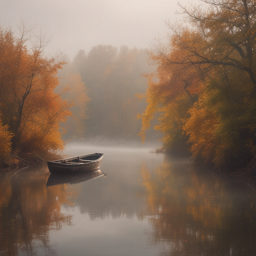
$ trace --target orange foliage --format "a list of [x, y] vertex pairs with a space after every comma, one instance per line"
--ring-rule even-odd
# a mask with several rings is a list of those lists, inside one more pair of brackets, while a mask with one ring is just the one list
[[147, 106], [143, 114], [139, 116], [142, 120], [142, 128], [140, 134], [143, 140], [152, 120], [156, 119], [159, 123], [154, 127], [163, 133], [164, 149], [174, 149], [184, 141], [190, 142], [193, 154], [220, 167], [229, 168], [237, 168], [246, 166], [256, 155], [256, 121], [254, 115], [256, 107], [255, 99], [256, 91], [256, 56], [255, 51], [256, 41], [255, 2], [247, 0], [242, 1], [232, 0], [225, 1], [217, 0], [204, 1], [209, 8], [205, 9], [198, 6], [189, 8], [181, 7], [188, 18], [190, 28], [188, 29], [183, 26], [171, 27], [173, 33], [168, 47], [164, 50], [152, 52], [150, 57], [158, 66], [156, 72], [148, 75], [148, 89], [145, 95]]
[[192, 145], [191, 150], [195, 156], [201, 155], [205, 159], [213, 159], [215, 152], [217, 149], [215, 141], [215, 132], [219, 125], [216, 112], [209, 108], [207, 105], [209, 98], [204, 95], [199, 99], [199, 101], [195, 103], [193, 107], [189, 109], [190, 117], [186, 121], [182, 129], [189, 135], [189, 141]]
[[[181, 64], [189, 57], [189, 52], [186, 51], [179, 46], [180, 42], [177, 37], [173, 37], [170, 46], [173, 50], [169, 52], [158, 51], [150, 53], [150, 58], [154, 63], [158, 65], [156, 72], [145, 76], [148, 78], [148, 89], [145, 95], [147, 106], [143, 114], [138, 116], [138, 117], [142, 119], [142, 126], [140, 134], [143, 142], [145, 139], [146, 132], [150, 127], [150, 123], [156, 116], [159, 123], [159, 125], [155, 126], [155, 129], [160, 130], [165, 136], [162, 141], [167, 144], [176, 139], [176, 134], [179, 133], [178, 137], [182, 137], [181, 131], [183, 123], [183, 119], [185, 119], [188, 108], [193, 104], [195, 96], [200, 92], [202, 87], [201, 78], [195, 66]], [[183, 43], [192, 44], [193, 42], [192, 38], [198, 36], [186, 30], [185, 29], [179, 38]], [[198, 44], [203, 43], [202, 38], [200, 42], [198, 39]], [[154, 114], [159, 113], [159, 116]]]
[[43, 56], [43, 42], [39, 40], [38, 45], [29, 50], [26, 45], [27, 40], [25, 38], [27, 35], [25, 28], [20, 38], [15, 38], [11, 30], [4, 30], [0, 27], [0, 104], [0, 110], [2, 113], [3, 124], [8, 125], [10, 131], [13, 135], [12, 142], [13, 151], [22, 151], [23, 153], [36, 151], [38, 153], [45, 154], [51, 151], [55, 151], [63, 148], [63, 143], [59, 131], [59, 122], [65, 121], [67, 116], [72, 115], [68, 109], [70, 105], [53, 91], [59, 82], [56, 76], [58, 70], [62, 67], [64, 63], [57, 61], [57, 57], [48, 59]]
[[8, 131], [8, 127], [7, 125], [3, 125], [1, 118], [0, 119], [0, 162], [2, 162], [6, 161], [6, 159], [11, 151], [11, 143], [12, 133]]

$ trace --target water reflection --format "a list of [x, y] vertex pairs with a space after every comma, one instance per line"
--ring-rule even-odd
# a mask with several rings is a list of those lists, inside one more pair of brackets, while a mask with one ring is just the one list
[[45, 185], [48, 177], [48, 173], [45, 166], [37, 169], [33, 168], [29, 168], [16, 175], [10, 174], [2, 174], [0, 178], [0, 251], [0, 255], [16, 255], [23, 253], [26, 255], [35, 255], [35, 251], [42, 251], [44, 255], [54, 254], [49, 239], [49, 232], [52, 230], [60, 230], [64, 224], [71, 225], [71, 215], [66, 215], [61, 212], [61, 205], [65, 204], [69, 205], [72, 203], [68, 199], [71, 192], [67, 190], [65, 185], [47, 188]]
[[61, 173], [55, 174], [50, 174], [47, 181], [46, 186], [51, 186], [63, 184], [75, 184], [101, 177], [108, 176], [100, 170], [96, 170], [92, 172], [81, 173], [65, 174], [59, 174]]
[[[42, 168], [37, 170], [33, 168], [22, 171], [13, 177], [7, 175], [0, 178], [1, 199], [0, 212], [0, 255], [48, 255], [52, 254], [61, 255], [92, 255], [96, 256], [143, 255], [155, 255], [157, 250], [148, 245], [144, 230], [151, 230], [148, 226], [148, 221], [143, 216], [146, 211], [146, 201], [145, 190], [140, 182], [140, 170], [143, 162], [150, 163], [152, 168], [158, 166], [161, 161], [161, 157], [155, 157], [146, 151], [134, 150], [118, 150], [104, 150], [106, 156], [102, 165], [102, 170], [108, 174], [107, 178], [99, 178], [84, 182], [68, 181], [69, 184], [60, 184], [52, 186], [46, 186], [49, 174], [47, 169]], [[84, 154], [84, 147], [82, 152], [73, 151], [72, 155]]]
[[[83, 182], [80, 187], [80, 191], [76, 199], [75, 203], [82, 215], [83, 214], [88, 214], [91, 220], [104, 220], [108, 218], [112, 218], [116, 219], [121, 218], [130, 218], [142, 219], [144, 218], [142, 212], [146, 212], [145, 190], [140, 182], [140, 170], [143, 163], [149, 165], [148, 167], [151, 171], [158, 166], [162, 161], [163, 157], [148, 153], [150, 149], [122, 148], [89, 148], [93, 152], [104, 152], [104, 159], [102, 162], [101, 167], [107, 175], [107, 179], [96, 179], [93, 183], [89, 182], [85, 185]], [[73, 155], [79, 155], [86, 147], [74, 147], [74, 145], [68, 153], [72, 152]], [[83, 151], [85, 155], [87, 151]]]
[[[109, 176], [88, 180], [88, 175], [66, 179], [57, 177], [57, 181], [50, 177], [47, 168], [43, 167], [37, 169], [31, 168], [20, 172], [16, 175], [8, 174], [0, 174], [0, 255], [48, 255], [52, 254], [68, 256], [72, 255], [115, 256], [145, 255], [150, 256], [162, 255], [183, 256], [225, 256], [256, 255], [256, 193], [243, 182], [226, 178], [214, 176], [207, 171], [203, 172], [188, 167], [187, 161], [172, 159], [164, 159], [163, 155], [150, 154], [146, 151], [132, 150], [93, 150], [89, 151], [103, 151], [105, 155], [102, 165], [102, 170]], [[72, 151], [72, 156], [87, 152], [82, 147]], [[103, 172], [99, 171], [91, 175], [101, 176]]]
[[168, 160], [166, 160], [152, 175], [145, 166], [141, 171], [143, 179], [143, 184], [147, 191], [148, 212], [146, 214], [151, 216], [149, 221], [153, 227], [153, 231], [150, 235], [150, 241], [152, 245], [161, 245], [161, 250], [159, 255], [222, 255], [256, 255], [256, 193], [244, 182], [234, 179], [219, 177], [214, 176], [207, 171], [203, 172], [187, 168], [183, 165], [174, 165]]

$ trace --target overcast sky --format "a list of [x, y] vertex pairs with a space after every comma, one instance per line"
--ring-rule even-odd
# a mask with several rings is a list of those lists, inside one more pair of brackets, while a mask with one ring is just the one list
[[109, 44], [116, 46], [126, 45], [130, 47], [147, 48], [153, 44], [156, 38], [165, 36], [168, 30], [164, 21], [176, 22], [174, 21], [181, 19], [181, 15], [174, 14], [179, 10], [178, 2], [184, 5], [198, 1], [196, 0], [96, 0], [0, 0], [1, 5], [0, 12], [0, 25], [11, 27], [17, 31], [17, 26], [21, 20], [29, 27], [36, 27], [35, 31], [41, 31], [50, 42], [46, 50], [47, 55], [54, 55], [56, 52], [61, 51], [72, 59], [79, 50], [83, 49], [88, 52], [92, 46], [100, 44]]

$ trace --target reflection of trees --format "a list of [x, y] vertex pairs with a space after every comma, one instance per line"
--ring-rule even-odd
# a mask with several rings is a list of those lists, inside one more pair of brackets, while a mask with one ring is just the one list
[[49, 245], [49, 230], [60, 230], [63, 224], [71, 225], [71, 216], [65, 215], [61, 213], [61, 205], [70, 203], [67, 199], [67, 191], [65, 185], [57, 186], [48, 188], [45, 186], [47, 178], [47, 175], [42, 175], [42, 170], [25, 170], [22, 175], [6, 176], [1, 178], [0, 183], [0, 235], [1, 239], [0, 246], [0, 254], [7, 255], [17, 255], [19, 251], [23, 251], [28, 255], [36, 255], [35, 251], [40, 247], [40, 250], [45, 250], [45, 254], [48, 255], [54, 253]]
[[145, 193], [145, 188], [141, 185], [140, 178], [141, 180], [140, 170], [143, 162], [150, 162], [150, 170], [158, 166], [162, 161], [162, 159], [155, 155], [148, 154], [147, 152], [133, 151], [127, 150], [123, 151], [119, 149], [111, 153], [107, 152], [105, 153], [110, 155], [104, 159], [102, 165], [102, 171], [107, 174], [107, 176], [79, 184], [81, 193], [80, 191], [75, 202], [82, 214], [88, 214], [91, 220], [100, 219], [111, 218], [115, 219], [120, 218], [140, 218], [143, 216], [142, 212], [146, 212], [147, 208]]
[[81, 193], [77, 196], [76, 203], [79, 207], [82, 214], [87, 213], [92, 220], [97, 219], [113, 218], [115, 219], [124, 217], [131, 218], [139, 215], [139, 213], [145, 209], [145, 201], [144, 197], [139, 196], [138, 193], [140, 193], [139, 172], [139, 166], [138, 168], [126, 170], [122, 170], [120, 167], [120, 173], [113, 172], [112, 174], [111, 170], [107, 171], [107, 178], [101, 178], [97, 179], [87, 182], [83, 183], [81, 189]]
[[255, 192], [251, 191], [244, 183], [232, 181], [224, 182], [223, 178], [217, 178], [212, 176], [199, 174], [191, 170], [189, 173], [171, 167], [168, 163], [164, 163], [152, 176], [146, 168], [142, 168], [143, 185], [146, 187], [148, 195], [148, 206], [150, 213], [150, 221], [154, 230], [151, 237], [153, 245], [162, 245], [162, 255], [214, 255], [218, 256], [227, 255], [256, 255], [256, 246], [255, 242], [256, 238], [256, 201]]

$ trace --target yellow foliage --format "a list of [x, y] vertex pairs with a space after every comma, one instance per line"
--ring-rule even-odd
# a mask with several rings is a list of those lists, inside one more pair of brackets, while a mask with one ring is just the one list
[[192, 142], [191, 150], [195, 156], [201, 154], [206, 159], [212, 159], [213, 151], [216, 150], [215, 144], [215, 131], [219, 126], [216, 113], [211, 109], [207, 107], [207, 103], [209, 99], [204, 95], [202, 95], [199, 100], [199, 101], [195, 103], [193, 107], [189, 110], [190, 118], [187, 119], [183, 127], [184, 132], [189, 136], [189, 142]]

